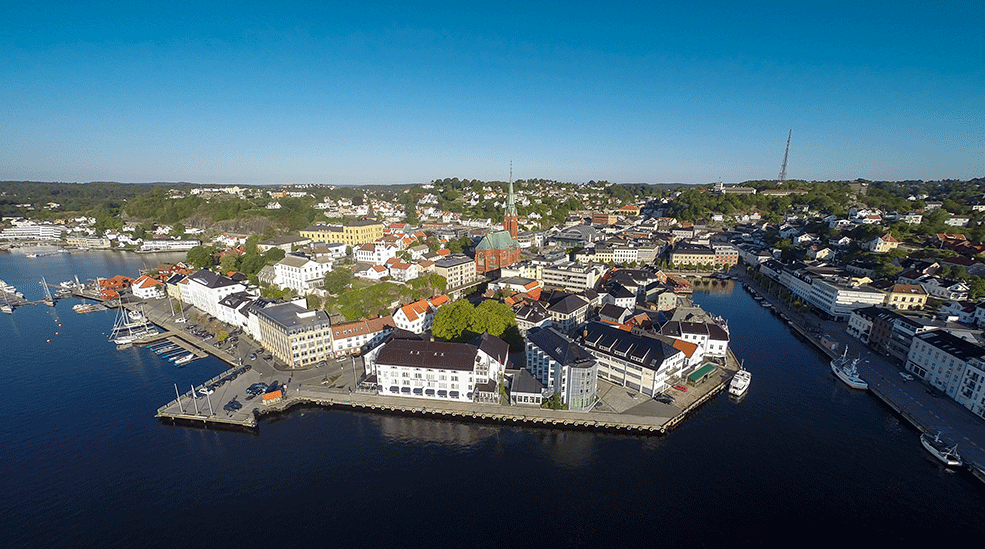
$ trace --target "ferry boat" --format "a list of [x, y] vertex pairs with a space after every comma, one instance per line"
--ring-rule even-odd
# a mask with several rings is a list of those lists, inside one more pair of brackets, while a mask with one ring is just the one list
[[751, 373], [745, 369], [740, 369], [731, 380], [729, 388], [729, 394], [736, 396], [742, 396], [747, 390], [751, 381]]
[[964, 463], [956, 451], [957, 444], [948, 447], [947, 443], [940, 439], [940, 434], [939, 432], [933, 437], [926, 433], [921, 434], [920, 440], [925, 449], [946, 466], [955, 467], [959, 467]]
[[832, 360], [830, 364], [833, 373], [843, 382], [850, 387], [855, 389], [866, 390], [868, 387], [867, 383], [859, 376], [857, 369], [858, 358], [848, 359], [846, 349], [845, 354], [841, 357]]

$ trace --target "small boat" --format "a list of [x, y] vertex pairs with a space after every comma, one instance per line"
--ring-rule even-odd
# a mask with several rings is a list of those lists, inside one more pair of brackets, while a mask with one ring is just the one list
[[964, 463], [956, 451], [957, 444], [950, 446], [944, 441], [940, 439], [940, 434], [939, 432], [933, 437], [926, 433], [921, 434], [920, 440], [925, 449], [945, 465], [951, 467], [959, 467]]
[[729, 394], [736, 396], [740, 396], [744, 394], [748, 388], [751, 381], [751, 373], [745, 369], [740, 369], [731, 380], [729, 388]]
[[188, 354], [179, 358], [174, 361], [175, 364], [184, 364], [191, 361], [195, 359], [195, 355], [191, 353]]
[[830, 364], [833, 373], [848, 386], [855, 389], [866, 390], [868, 387], [867, 383], [859, 376], [857, 369], [858, 358], [850, 359], [847, 358], [847, 348], [843, 356], [832, 360]]
[[0, 312], [1, 312], [8, 314], [12, 314], [13, 312], [13, 308], [11, 305], [7, 303], [2, 303], [4, 304], [0, 304]]

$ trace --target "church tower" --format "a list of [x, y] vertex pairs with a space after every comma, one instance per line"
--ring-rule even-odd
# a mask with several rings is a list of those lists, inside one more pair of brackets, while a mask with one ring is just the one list
[[510, 233], [514, 240], [517, 238], [518, 230], [518, 218], [514, 200], [514, 195], [512, 179], [512, 164], [511, 162], [510, 171], [509, 188], [507, 208], [504, 219], [504, 229]]

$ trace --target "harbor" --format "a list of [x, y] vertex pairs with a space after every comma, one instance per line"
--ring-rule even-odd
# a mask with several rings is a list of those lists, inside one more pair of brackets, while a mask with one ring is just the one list
[[[579, 518], [560, 522], [577, 537], [586, 512], [613, 526], [589, 541], [606, 544], [632, 528], [624, 507], [652, 505], [655, 492], [673, 501], [695, 494], [704, 511], [719, 517], [711, 527], [687, 532], [688, 540], [708, 544], [735, 542], [734, 531], [749, 527], [748, 516], [765, 517], [756, 526], [780, 529], [808, 518], [839, 520], [847, 511], [887, 541], [927, 531], [913, 524], [914, 515], [947, 530], [977, 537], [983, 530], [981, 487], [964, 469], [952, 471], [936, 463], [904, 418], [866, 393], [848, 389], [829, 373], [827, 359], [739, 288], [721, 283], [698, 286], [692, 299], [705, 310], [728, 318], [734, 352], [754, 375], [742, 402], [718, 393], [695, 408], [665, 436], [633, 430], [569, 427], [466, 417], [449, 420], [425, 411], [391, 412], [345, 406], [353, 363], [350, 359], [313, 371], [306, 383], [316, 397], [337, 402], [330, 407], [303, 403], [258, 416], [259, 429], [194, 420], [154, 420], [158, 407], [188, 392], [232, 371], [243, 351], [252, 368], [208, 395], [218, 416], [234, 395], [244, 407], [263, 408], [260, 395], [246, 401], [241, 384], [252, 376], [293, 384], [301, 378], [260, 357], [250, 362], [245, 347], [226, 351], [202, 342], [212, 354], [180, 368], [147, 347], [118, 348], [107, 341], [115, 311], [77, 315], [68, 310], [79, 300], [62, 300], [54, 307], [26, 307], [0, 319], [5, 344], [4, 379], [19, 390], [8, 395], [9, 418], [0, 427], [10, 444], [5, 462], [12, 538], [27, 546], [37, 539], [38, 510], [43, 508], [47, 539], [80, 539], [92, 545], [113, 536], [122, 546], [142, 543], [128, 532], [138, 529], [164, 546], [214, 535], [214, 524], [198, 519], [214, 512], [216, 500], [242, 506], [248, 512], [229, 514], [223, 538], [234, 544], [255, 543], [262, 520], [287, 523], [305, 509], [323, 509], [317, 516], [336, 517], [371, 511], [370, 495], [413, 509], [392, 515], [402, 528], [420, 522], [420, 501], [433, 501], [429, 494], [448, 493], [450, 504], [428, 510], [464, 518], [477, 503], [481, 512], [557, 497]], [[32, 259], [11, 256], [0, 277], [40, 300], [40, 274], [53, 281], [135, 271], [141, 264], [133, 254], [87, 253], [88, 266], [69, 254]], [[693, 520], [693, 505], [668, 505], [667, 521]], [[249, 511], [269, 493], [293, 501], [280, 512], [268, 505]], [[324, 534], [316, 527], [312, 533], [289, 534], [289, 541], [315, 544]], [[736, 513], [734, 500], [714, 496], [724, 491], [743, 495], [748, 513]], [[607, 399], [635, 403], [621, 388], [609, 387]], [[379, 544], [395, 535], [392, 528], [357, 545]], [[495, 541], [515, 545], [517, 537], [504, 535]], [[197, 404], [208, 414], [209, 399], [200, 397]], [[428, 543], [424, 535], [406, 539], [410, 543]], [[618, 505], [606, 494], [618, 494]]]
[[844, 356], [858, 357], [858, 371], [866, 383], [868, 392], [910, 424], [922, 435], [943, 432], [958, 444], [960, 453], [969, 471], [981, 481], [985, 483], [985, 423], [967, 409], [917, 380], [907, 380], [899, 374], [904, 371], [887, 357], [875, 352], [844, 331], [846, 323], [823, 320], [813, 315], [795, 311], [769, 291], [750, 278], [743, 276], [740, 280], [773, 309], [780, 312], [786, 318], [785, 323], [803, 341], [808, 342], [832, 361]]

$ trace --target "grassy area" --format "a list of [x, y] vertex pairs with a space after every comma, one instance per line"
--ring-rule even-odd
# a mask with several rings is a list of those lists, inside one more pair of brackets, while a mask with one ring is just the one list
[[354, 321], [372, 315], [386, 316], [391, 314], [398, 304], [412, 302], [444, 292], [444, 288], [426, 284], [407, 285], [388, 282], [378, 282], [359, 279], [353, 279], [352, 288], [343, 292], [337, 296], [327, 297], [322, 307], [331, 314], [338, 314], [344, 317], [349, 321]]

